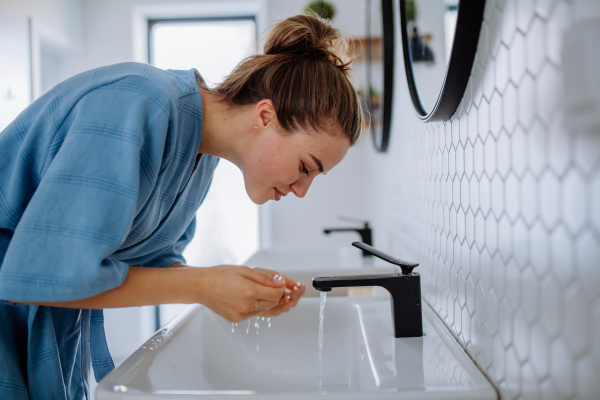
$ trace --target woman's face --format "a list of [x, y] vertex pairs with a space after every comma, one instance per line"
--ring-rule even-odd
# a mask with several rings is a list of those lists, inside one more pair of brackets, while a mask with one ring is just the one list
[[244, 177], [246, 191], [253, 202], [257, 204], [262, 204], [270, 200], [278, 201], [281, 197], [291, 193], [300, 198], [305, 196], [314, 178], [319, 174], [328, 172], [342, 160], [346, 154], [349, 147], [349, 141], [341, 134], [297, 132], [293, 134], [283, 135], [277, 132], [271, 124], [263, 130], [255, 132], [255, 136], [242, 161], [242, 170]]

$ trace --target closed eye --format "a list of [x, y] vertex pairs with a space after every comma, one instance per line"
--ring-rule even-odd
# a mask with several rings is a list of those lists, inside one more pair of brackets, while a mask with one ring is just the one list
[[305, 164], [302, 161], [301, 164], [301, 172], [306, 174], [307, 176], [309, 173], [308, 169], [307, 169]]

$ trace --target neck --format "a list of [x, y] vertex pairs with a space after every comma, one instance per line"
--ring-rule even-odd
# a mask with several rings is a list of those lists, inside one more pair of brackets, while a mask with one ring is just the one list
[[248, 132], [253, 130], [253, 126], [246, 126], [252, 123], [252, 107], [233, 107], [228, 104], [224, 103], [218, 101], [218, 97], [205, 89], [200, 89], [200, 94], [202, 102], [202, 137], [200, 147], [198, 153], [208, 154], [226, 159], [241, 168], [241, 155], [249, 137]]

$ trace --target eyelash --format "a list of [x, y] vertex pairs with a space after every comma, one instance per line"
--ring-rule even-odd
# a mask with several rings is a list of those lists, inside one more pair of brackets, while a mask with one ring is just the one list
[[302, 166], [301, 171], [302, 172], [306, 174], [307, 176], [309, 173], [309, 172], [306, 167], [304, 163], [301, 163]]

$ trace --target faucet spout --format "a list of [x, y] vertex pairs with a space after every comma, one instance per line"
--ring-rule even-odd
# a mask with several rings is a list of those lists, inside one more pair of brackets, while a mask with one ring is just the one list
[[[392, 317], [394, 324], [394, 336], [398, 338], [423, 336], [420, 279], [420, 275], [411, 270], [419, 264], [402, 262], [412, 266], [409, 273], [404, 267], [402, 273], [322, 277], [313, 277], [312, 282], [315, 289], [325, 292], [329, 291], [333, 288], [346, 287], [380, 286], [389, 291], [391, 296]], [[368, 246], [373, 254], [385, 259], [400, 261]], [[374, 250], [379, 254], [374, 254], [372, 250]]]

